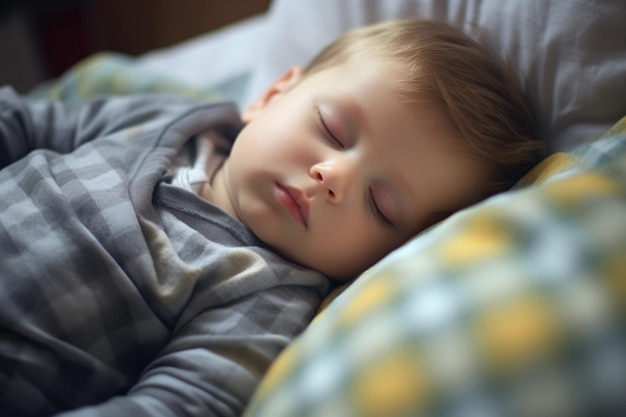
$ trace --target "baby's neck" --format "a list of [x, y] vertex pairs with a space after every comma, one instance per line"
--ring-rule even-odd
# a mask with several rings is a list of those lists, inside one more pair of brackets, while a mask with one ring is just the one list
[[220, 208], [233, 217], [239, 220], [236, 212], [233, 206], [228, 190], [225, 172], [228, 162], [228, 158], [225, 158], [221, 165], [215, 171], [209, 182], [204, 183], [199, 190], [199, 195], [203, 198]]

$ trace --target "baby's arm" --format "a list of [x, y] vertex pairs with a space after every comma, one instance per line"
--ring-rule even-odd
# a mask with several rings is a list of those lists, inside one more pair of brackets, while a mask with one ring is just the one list
[[94, 129], [90, 132], [83, 127], [93, 125], [89, 112], [89, 108], [66, 104], [62, 102], [42, 100], [30, 101], [19, 96], [10, 87], [0, 88], [0, 169], [24, 157], [32, 150], [43, 148], [64, 153], [73, 150], [79, 143], [89, 140], [88, 133], [94, 134], [98, 131]]
[[181, 328], [154, 361], [147, 367], [139, 381], [126, 395], [115, 397], [101, 404], [64, 413], [56, 417], [100, 417], [104, 416], [165, 417], [192, 416], [211, 417], [240, 416], [267, 368], [280, 351], [297, 335], [313, 313], [320, 299], [312, 288], [292, 286], [274, 287], [239, 299], [220, 308], [213, 308], [203, 312]]
[[168, 113], [170, 116], [189, 106], [190, 101], [172, 96], [166, 99], [155, 100], [153, 96], [106, 97], [102, 96], [81, 102], [69, 102], [46, 100], [35, 100], [22, 98], [10, 87], [0, 88], [0, 169], [22, 158], [35, 149], [46, 149], [62, 153], [70, 152], [82, 144], [120, 130], [139, 125]]

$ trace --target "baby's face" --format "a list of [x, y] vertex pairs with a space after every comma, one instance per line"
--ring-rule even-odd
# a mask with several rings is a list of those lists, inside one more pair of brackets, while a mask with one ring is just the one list
[[425, 101], [421, 108], [410, 105], [394, 90], [397, 67], [392, 63], [373, 60], [362, 65], [353, 62], [330, 68], [302, 78], [299, 69], [293, 69], [271, 86], [263, 97], [244, 112], [243, 119], [247, 124], [237, 139], [223, 168], [223, 179], [230, 201], [227, 210], [245, 224], [260, 238], [284, 256], [335, 278], [350, 278], [361, 272], [424, 228], [445, 215], [475, 201], [482, 194], [487, 176], [486, 169], [477, 161], [464, 156], [462, 141], [454, 127]]

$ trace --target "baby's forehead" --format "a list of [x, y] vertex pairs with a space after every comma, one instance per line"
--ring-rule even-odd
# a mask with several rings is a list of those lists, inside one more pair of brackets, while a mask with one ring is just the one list
[[[402, 74], [410, 73], [410, 64], [406, 65], [400, 58], [380, 50], [371, 48], [362, 48], [333, 56], [321, 62], [316, 62], [312, 65], [305, 68], [304, 74], [309, 75], [324, 71], [349, 69], [351, 71], [358, 71], [359, 68], [364, 69], [373, 65], [383, 65], [389, 67], [388, 74], [398, 76]], [[390, 82], [394, 78], [390, 78], [385, 80]]]

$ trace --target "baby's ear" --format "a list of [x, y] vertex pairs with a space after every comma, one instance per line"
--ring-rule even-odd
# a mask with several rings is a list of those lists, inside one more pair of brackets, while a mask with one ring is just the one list
[[241, 119], [244, 123], [248, 123], [264, 110], [273, 99], [283, 94], [293, 86], [302, 78], [303, 72], [302, 68], [295, 66], [290, 68], [281, 76], [269, 85], [269, 87], [263, 92], [261, 96], [249, 105], [242, 113]]

